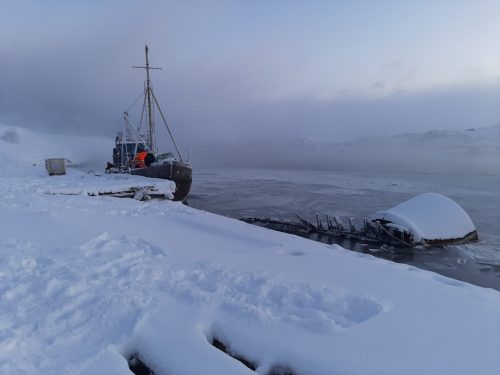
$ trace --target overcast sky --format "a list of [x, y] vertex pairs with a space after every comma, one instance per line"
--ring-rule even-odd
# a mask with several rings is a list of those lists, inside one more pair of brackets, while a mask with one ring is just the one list
[[112, 135], [122, 127], [122, 113], [142, 90], [144, 71], [130, 69], [132, 65], [143, 64], [144, 42], [149, 44], [151, 64], [164, 68], [153, 73], [154, 86], [181, 147], [192, 147], [200, 142], [218, 140], [238, 141], [247, 139], [308, 137], [315, 139], [341, 141], [363, 135], [375, 135], [434, 129], [458, 129], [493, 125], [500, 121], [500, 1], [427, 0], [413, 1], [380, 0], [282, 1], [106, 1], [2, 0], [0, 7], [0, 122], [56, 132]]

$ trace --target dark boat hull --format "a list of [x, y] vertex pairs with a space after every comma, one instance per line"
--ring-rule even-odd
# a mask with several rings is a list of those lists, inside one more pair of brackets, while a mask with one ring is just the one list
[[149, 167], [131, 169], [130, 173], [134, 175], [140, 175], [145, 177], [165, 179], [174, 181], [176, 185], [176, 189], [173, 200], [178, 201], [184, 201], [188, 196], [192, 182], [192, 168], [187, 164], [176, 161], [170, 162], [158, 165], [153, 165]]

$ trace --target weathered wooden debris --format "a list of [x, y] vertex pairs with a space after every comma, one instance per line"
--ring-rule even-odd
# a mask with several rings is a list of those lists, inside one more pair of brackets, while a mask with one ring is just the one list
[[269, 218], [260, 218], [250, 217], [248, 218], [242, 218], [239, 220], [252, 224], [257, 225], [278, 231], [286, 233], [300, 235], [304, 236], [310, 234], [314, 229], [306, 225], [310, 223], [305, 224], [301, 222], [293, 222], [288, 220], [284, 220]]
[[363, 223], [362, 227], [357, 227], [350, 218], [342, 218], [335, 216], [324, 215], [322, 220], [319, 214], [316, 214], [316, 224], [311, 222], [296, 214], [297, 221], [275, 219], [273, 218], [257, 218], [253, 217], [239, 219], [245, 222], [278, 231], [303, 236], [308, 236], [312, 234], [320, 234], [338, 237], [350, 238], [362, 242], [372, 242], [394, 246], [413, 247], [416, 245], [413, 240], [411, 233], [399, 230], [388, 228], [379, 222], [371, 222], [365, 219]]
[[168, 199], [164, 193], [159, 191], [156, 187], [152, 186], [147, 186], [145, 187], [133, 187], [128, 190], [120, 192], [106, 192], [98, 193], [99, 196], [110, 196], [120, 198], [132, 198], [140, 201], [144, 201], [152, 199]]
[[81, 195], [82, 193], [86, 194], [90, 196], [109, 196], [119, 198], [132, 198], [141, 201], [145, 201], [153, 199], [169, 199], [169, 197], [162, 191], [155, 186], [140, 186], [136, 187], [132, 187], [118, 191], [110, 190], [112, 191], [86, 191], [84, 192], [76, 190], [70, 190], [66, 191], [62, 190], [58, 191], [48, 191], [44, 193], [52, 195]]
[[242, 221], [279, 231], [304, 236], [308, 236], [312, 234], [321, 234], [352, 239], [365, 243], [372, 242], [397, 247], [406, 247], [448, 245], [472, 242], [478, 240], [476, 228], [465, 211], [455, 202], [443, 195], [427, 193], [418, 196], [388, 210], [375, 213], [371, 218], [356, 221], [348, 217], [343, 218], [336, 216], [322, 215], [316, 214], [316, 223], [311, 222], [296, 214], [297, 221], [285, 220], [270, 218], [243, 218]]

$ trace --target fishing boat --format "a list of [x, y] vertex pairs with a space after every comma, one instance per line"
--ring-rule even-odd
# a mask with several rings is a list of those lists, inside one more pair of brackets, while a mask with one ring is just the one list
[[[150, 75], [150, 71], [157, 68], [151, 67], [149, 63], [149, 47], [145, 45], [145, 66], [133, 66], [133, 68], [144, 69], [146, 73], [146, 79], [143, 92], [124, 113], [124, 130], [117, 133], [113, 150], [113, 163], [108, 163], [106, 170], [110, 172], [127, 173], [152, 178], [168, 179], [175, 182], [176, 188], [173, 199], [177, 201], [185, 201], [189, 193], [192, 181], [192, 168], [190, 162], [184, 160], [178, 148], [170, 128], [160, 107], [152, 86]], [[159, 114], [165, 126], [176, 154], [171, 152], [159, 153], [156, 138], [155, 118]], [[141, 102], [142, 98], [142, 107], [139, 124], [135, 125], [129, 115], [130, 108]]]

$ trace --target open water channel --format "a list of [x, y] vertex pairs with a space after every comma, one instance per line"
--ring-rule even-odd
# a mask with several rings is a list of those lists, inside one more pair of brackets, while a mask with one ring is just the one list
[[312, 239], [328, 243], [337, 243], [346, 248], [397, 262], [404, 263], [477, 285], [500, 290], [500, 176], [480, 175], [459, 175], [394, 173], [315, 171], [307, 170], [239, 169], [195, 170], [189, 205], [196, 208], [238, 219], [244, 217], [268, 217], [294, 220], [294, 212], [314, 223], [316, 213], [363, 219], [376, 211], [390, 208], [420, 193], [433, 192], [444, 194], [459, 203], [470, 216], [478, 231], [480, 240], [471, 244], [431, 248], [399, 249], [370, 245], [328, 236], [317, 236]]

